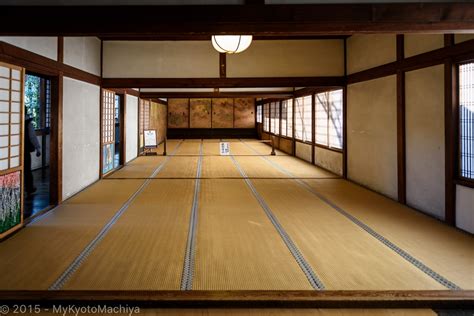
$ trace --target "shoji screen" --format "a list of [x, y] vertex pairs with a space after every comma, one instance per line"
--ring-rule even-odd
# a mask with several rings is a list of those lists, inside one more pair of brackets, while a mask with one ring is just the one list
[[270, 131], [270, 105], [271, 104], [267, 103], [263, 105], [263, 131], [268, 132]]
[[281, 123], [282, 124], [281, 128], [281, 132], [282, 136], [292, 137], [292, 128], [293, 124], [292, 120], [293, 116], [293, 99], [289, 99], [287, 100], [282, 101]]
[[297, 98], [295, 100], [295, 138], [301, 140], [305, 142], [312, 142], [312, 95], [303, 97]]
[[103, 89], [102, 92], [102, 116], [101, 129], [102, 133], [101, 137], [102, 147], [102, 174], [106, 174], [112, 170], [114, 165], [115, 143], [115, 93], [111, 91]]
[[150, 101], [146, 100], [140, 99], [139, 104], [139, 149], [140, 153], [143, 150], [144, 146], [144, 130], [145, 130], [149, 129], [150, 113]]
[[276, 135], [280, 134], [279, 133], [279, 126], [280, 122], [279, 117], [279, 102], [272, 102], [271, 105], [270, 109], [271, 113], [270, 112], [271, 118], [271, 132]]
[[0, 193], [1, 197], [0, 204], [0, 238], [5, 236], [22, 226], [23, 220], [23, 146], [22, 142], [23, 138], [23, 103], [24, 69], [22, 68], [0, 62]]

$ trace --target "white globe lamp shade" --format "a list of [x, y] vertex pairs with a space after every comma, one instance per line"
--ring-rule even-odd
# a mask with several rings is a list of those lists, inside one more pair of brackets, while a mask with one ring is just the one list
[[213, 46], [218, 52], [222, 53], [233, 54], [242, 52], [247, 49], [250, 45], [252, 41], [252, 35], [212, 35], [212, 42]]

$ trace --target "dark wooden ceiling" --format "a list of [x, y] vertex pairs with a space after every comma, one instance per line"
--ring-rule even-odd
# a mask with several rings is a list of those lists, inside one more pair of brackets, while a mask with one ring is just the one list
[[0, 35], [83, 36], [98, 36], [105, 39], [156, 38], [204, 38], [214, 34], [251, 34], [262, 38], [330, 36], [350, 35], [356, 33], [402, 33], [425, 32], [433, 33], [474, 32], [474, 3], [401, 3], [379, 4], [323, 4], [301, 5], [266, 5], [258, 4], [236, 5], [184, 6], [8, 6], [0, 6]]

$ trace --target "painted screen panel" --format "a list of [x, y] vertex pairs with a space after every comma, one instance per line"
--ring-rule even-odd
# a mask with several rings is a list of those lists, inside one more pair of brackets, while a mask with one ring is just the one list
[[234, 115], [233, 111], [234, 101], [232, 98], [221, 98], [217, 99], [212, 99], [212, 128], [233, 128]]
[[211, 128], [211, 99], [190, 99], [190, 128]]
[[168, 128], [188, 128], [189, 118], [189, 99], [168, 99]]
[[255, 117], [254, 113], [255, 109], [254, 98], [236, 98], [234, 108], [235, 106], [234, 113], [234, 128], [255, 128]]
[[111, 171], [114, 167], [114, 151], [115, 153], [114, 147], [114, 143], [110, 143], [103, 146], [103, 168], [102, 173], [105, 174]]
[[20, 224], [21, 224], [21, 172], [17, 171], [8, 174], [0, 175], [0, 194], [1, 198], [0, 203], [0, 234], [5, 232]]

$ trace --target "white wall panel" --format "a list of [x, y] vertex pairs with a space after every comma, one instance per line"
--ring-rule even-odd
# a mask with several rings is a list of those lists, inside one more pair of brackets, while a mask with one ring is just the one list
[[444, 129], [444, 66], [440, 65], [406, 73], [406, 166], [407, 204], [430, 214], [438, 218], [444, 218], [445, 206], [445, 152]]
[[64, 37], [64, 63], [87, 72], [100, 76], [101, 41], [96, 37]]
[[343, 157], [342, 153], [337, 152], [316, 146], [315, 147], [315, 164], [332, 172], [338, 175], [342, 175], [343, 171]]
[[57, 60], [57, 37], [0, 37], [0, 41], [3, 41], [24, 49], [35, 53], [54, 60]]
[[377, 66], [396, 61], [396, 34], [357, 34], [347, 38], [347, 65], [349, 74], [372, 68]]
[[125, 114], [126, 120], [125, 124], [126, 128], [125, 134], [126, 138], [126, 157], [125, 161], [128, 162], [133, 159], [137, 157], [138, 149], [138, 98], [131, 95], [126, 95], [126, 103]]
[[239, 54], [227, 55], [226, 65], [227, 77], [280, 77], [303, 76], [339, 76], [344, 75], [344, 44], [343, 40], [265, 40], [263, 41], [254, 41], [247, 50]]
[[296, 141], [295, 144], [295, 152], [296, 152], [295, 156], [304, 160], [311, 163], [312, 161], [311, 157], [312, 155], [311, 145], [309, 144], [307, 144]]
[[404, 41], [405, 57], [409, 57], [441, 48], [444, 47], [444, 34], [404, 34]]
[[397, 136], [396, 113], [396, 75], [354, 84], [348, 86], [347, 124], [348, 164], [348, 177], [352, 180], [390, 197], [394, 199], [398, 196], [397, 179]]
[[64, 79], [63, 98], [63, 199], [66, 199], [97, 180], [99, 176], [100, 152], [99, 153], [100, 141], [99, 137], [100, 129], [100, 87], [65, 77]]
[[464, 230], [474, 234], [474, 189], [463, 186], [458, 185], [456, 188], [456, 226]]
[[209, 77], [219, 77], [219, 53], [213, 48], [210, 40], [208, 41], [105, 41], [103, 45], [103, 74], [105, 78], [119, 77], [126, 78], [137, 78], [141, 77], [154, 78], [186, 78]]

